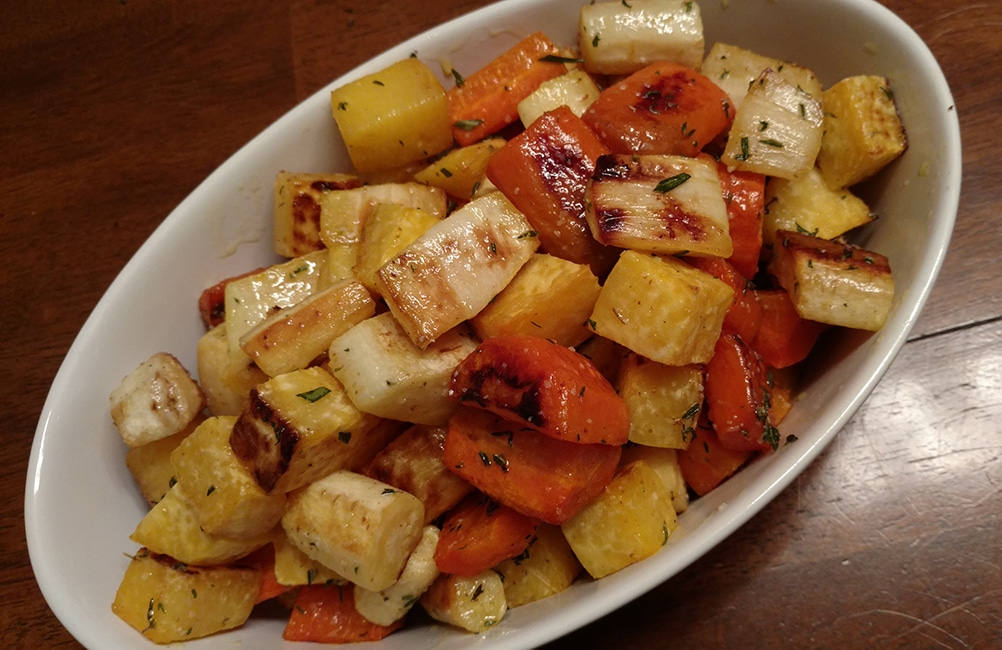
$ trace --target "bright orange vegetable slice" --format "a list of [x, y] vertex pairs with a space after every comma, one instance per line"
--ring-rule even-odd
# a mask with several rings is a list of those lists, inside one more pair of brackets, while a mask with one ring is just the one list
[[458, 576], [474, 576], [524, 552], [531, 542], [540, 524], [540, 520], [526, 515], [496, 502], [483, 494], [475, 492], [469, 495], [448, 515], [443, 524], [435, 554], [435, 561], [440, 571]]
[[727, 210], [733, 251], [728, 260], [745, 278], [753, 279], [757, 273], [763, 241], [762, 226], [764, 203], [765, 177], [761, 174], [739, 171], [729, 172], [726, 165], [718, 162], [718, 173]]
[[612, 479], [621, 455], [621, 447], [597, 444], [577, 444], [556, 439], [525, 428], [483, 410], [461, 407], [450, 420], [443, 455], [445, 464], [480, 490], [500, 503], [526, 515], [557, 525], [566, 521], [600, 493]]
[[678, 451], [678, 461], [680, 470], [686, 483], [697, 495], [702, 496], [708, 493], [743, 466], [752, 455], [752, 451], [738, 451], [725, 448], [708, 423], [702, 421], [697, 428], [692, 442], [687, 449]]
[[313, 585], [301, 587], [283, 633], [284, 640], [326, 643], [349, 643], [380, 640], [402, 626], [403, 619], [389, 626], [381, 626], [367, 620], [357, 610], [354, 603], [354, 584], [342, 585]]
[[673, 62], [662, 61], [651, 64], [604, 90], [581, 117], [616, 154], [658, 154], [694, 156], [729, 127], [734, 115], [727, 94], [709, 79], [695, 70]]
[[762, 310], [762, 323], [756, 336], [751, 342], [751, 346], [769, 366], [776, 368], [787, 368], [805, 359], [821, 334], [827, 327], [823, 324], [807, 320], [799, 316], [787, 291], [780, 290], [759, 290], [755, 292]]
[[476, 72], [465, 78], [457, 75], [457, 84], [447, 92], [454, 137], [461, 146], [472, 144], [496, 132], [518, 119], [517, 104], [536, 89], [541, 83], [566, 72], [566, 67], [561, 63], [544, 59], [549, 55], [559, 55], [559, 49], [540, 31], [527, 37]]
[[450, 395], [469, 405], [488, 410], [554, 438], [574, 443], [624, 445], [629, 436], [629, 413], [625, 402], [608, 381], [587, 358], [570, 349], [540, 337], [519, 335], [490, 338], [480, 345], [458, 365], [451, 378]]
[[692, 265], [726, 283], [734, 290], [734, 296], [725, 316], [722, 328], [724, 332], [733, 332], [746, 341], [753, 340], [758, 331], [762, 320], [762, 309], [758, 301], [758, 295], [754, 290], [750, 281], [724, 258], [704, 258], [690, 257], [686, 260]]

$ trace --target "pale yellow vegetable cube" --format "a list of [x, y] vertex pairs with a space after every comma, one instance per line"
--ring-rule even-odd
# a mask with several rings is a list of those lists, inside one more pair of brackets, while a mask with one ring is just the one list
[[291, 498], [281, 523], [290, 542], [306, 554], [355, 584], [374, 591], [386, 589], [396, 582], [410, 555], [422, 537], [424, 513], [422, 502], [412, 495], [376, 480], [353, 472], [337, 471], [311, 484]]
[[570, 586], [581, 571], [582, 567], [559, 527], [548, 524], [542, 524], [527, 549], [517, 557], [502, 562], [493, 570], [501, 575], [508, 607], [511, 608], [539, 600], [564, 590]]
[[376, 279], [380, 268], [432, 226], [440, 221], [440, 217], [420, 208], [415, 208], [393, 203], [381, 203], [376, 205], [362, 225], [354, 270], [355, 277], [370, 290], [374, 292], [378, 291]]
[[663, 484], [659, 476], [642, 460], [620, 467], [612, 481], [596, 499], [562, 525], [563, 532], [575, 554], [587, 572], [594, 578], [601, 578], [653, 555], [667, 542], [670, 535], [677, 527], [677, 516], [673, 508], [670, 491]]
[[287, 499], [283, 493], [269, 494], [264, 491], [231, 449], [229, 440], [236, 416], [210, 417], [179, 445], [171, 455], [177, 478], [176, 490], [195, 510], [202, 528], [207, 534], [238, 539], [252, 538], [267, 534], [280, 520]]
[[283, 529], [279, 528], [274, 536], [273, 542], [275, 558], [275, 579], [279, 584], [287, 586], [300, 586], [322, 584], [347, 584], [349, 581], [334, 571], [308, 556], [289, 540]]
[[341, 189], [352, 189], [360, 186], [361, 182], [357, 176], [337, 173], [332, 174], [295, 173], [284, 171], [277, 173], [274, 192], [274, 224], [273, 233], [274, 249], [277, 254], [290, 258], [298, 257], [323, 248], [320, 233], [321, 196], [326, 192]]
[[620, 463], [624, 465], [639, 460], [644, 460], [658, 475], [667, 489], [671, 492], [672, 503], [676, 513], [680, 514], [689, 508], [689, 494], [688, 487], [682, 474], [678, 459], [678, 450], [669, 448], [663, 448], [634, 444], [624, 445]]
[[847, 187], [869, 178], [904, 152], [907, 147], [907, 139], [888, 79], [880, 76], [864, 75], [843, 79], [825, 91], [823, 101], [825, 114], [824, 133], [817, 162], [825, 180], [831, 188]]
[[130, 561], [112, 604], [112, 611], [149, 640], [162, 644], [189, 641], [241, 626], [249, 617], [262, 584], [262, 574], [251, 567], [233, 566], [198, 567], [186, 565], [172, 558], [141, 549]]
[[722, 327], [724, 317], [734, 295], [731, 288], [719, 280], [677, 259], [625, 250], [605, 281], [589, 321], [595, 332], [643, 356], [667, 365], [705, 364], [711, 357]]
[[374, 591], [357, 586], [354, 592], [354, 603], [359, 613], [368, 620], [379, 625], [390, 625], [404, 617], [407, 613], [436, 579], [440, 573], [434, 558], [440, 532], [437, 527], [429, 525], [423, 528], [421, 539], [409, 557], [397, 581], [389, 587], [381, 591]]
[[413, 57], [398, 62], [379, 72], [365, 76], [334, 90], [331, 96], [332, 112], [353, 164], [358, 171], [367, 172], [394, 168], [435, 155], [449, 148], [453, 142], [446, 92], [435, 75], [426, 64]]
[[600, 90], [593, 78], [583, 69], [578, 68], [569, 71], [562, 75], [541, 83], [537, 89], [518, 104], [517, 109], [522, 125], [528, 128], [540, 115], [565, 105], [579, 118], [585, 111], [599, 96]]
[[238, 415], [247, 407], [249, 391], [255, 386], [267, 380], [268, 376], [238, 347], [235, 351], [230, 348], [227, 333], [227, 324], [224, 322], [205, 333], [197, 342], [197, 364], [199, 381], [204, 394], [208, 411], [212, 415]]
[[201, 389], [178, 359], [171, 354], [160, 352], [154, 354], [126, 376], [112, 392], [110, 398], [111, 417], [123, 440], [129, 447], [136, 447], [171, 436], [185, 429], [199, 414], [204, 404], [204, 399]]
[[765, 207], [763, 218], [763, 243], [772, 245], [777, 231], [786, 230], [810, 233], [825, 239], [833, 239], [857, 227], [872, 221], [874, 217], [866, 203], [846, 188], [832, 189], [825, 183], [818, 168], [814, 167], [799, 179], [791, 180], [776, 178], [770, 179], [766, 186]]
[[766, 69], [770, 69], [795, 86], [807, 92], [817, 101], [821, 102], [823, 90], [820, 82], [811, 70], [786, 61], [764, 55], [729, 44], [717, 42], [711, 47], [703, 63], [700, 71], [728, 94], [732, 109], [739, 109], [750, 86]]
[[126, 465], [147, 502], [151, 507], [159, 502], [176, 481], [174, 466], [170, 457], [173, 451], [203, 420], [197, 419], [187, 429], [172, 436], [129, 449], [126, 455]]
[[686, 449], [691, 443], [703, 400], [703, 369], [697, 365], [669, 366], [653, 361], [633, 353], [625, 359], [618, 374], [616, 389], [626, 402], [630, 416], [629, 441], [643, 445], [679, 449]]
[[450, 195], [462, 201], [471, 200], [485, 181], [485, 172], [490, 156], [505, 144], [504, 139], [495, 137], [486, 139], [471, 145], [454, 149], [415, 174], [414, 180], [442, 189]]
[[433, 619], [473, 633], [480, 633], [500, 623], [507, 610], [507, 604], [503, 583], [499, 575], [490, 569], [476, 576], [464, 577], [442, 573], [420, 599], [420, 604]]
[[597, 299], [600, 289], [599, 281], [588, 266], [545, 254], [535, 254], [522, 268], [507, 287], [477, 315], [470, 321], [480, 339], [509, 335], [533, 335], [549, 339], [565, 346], [576, 346], [592, 335], [585, 325]]

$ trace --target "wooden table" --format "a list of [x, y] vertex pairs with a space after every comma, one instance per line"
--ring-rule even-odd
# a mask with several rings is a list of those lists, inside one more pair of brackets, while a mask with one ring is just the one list
[[[963, 194], [953, 242], [935, 291], [903, 352], [860, 412], [823, 455], [787, 490], [753, 520], [683, 573], [632, 603], [554, 645], [635, 647], [870, 647], [985, 648], [1002, 646], [1002, 554], [997, 533], [1002, 527], [1002, 233], [1002, 140], [999, 19], [994, 3], [933, 0], [883, 0], [925, 38], [943, 66], [956, 98], [966, 148]], [[29, 567], [22, 512], [29, 449], [46, 392], [77, 331], [111, 281], [152, 230], [202, 179], [245, 142], [317, 88], [400, 40], [488, 2], [481, 0], [407, 0], [249, 3], [230, 0], [68, 2], [40, 0], [30, 3], [0, 3], [0, 294], [3, 324], [0, 348], [0, 447], [4, 461], [0, 479], [0, 641], [2, 647], [70, 647], [76, 644], [46, 606]]]

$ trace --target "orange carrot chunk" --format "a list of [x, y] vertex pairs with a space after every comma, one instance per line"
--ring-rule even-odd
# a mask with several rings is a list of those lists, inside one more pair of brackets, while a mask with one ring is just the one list
[[687, 259], [691, 265], [728, 284], [734, 291], [732, 302], [725, 315], [722, 330], [726, 332], [733, 332], [746, 341], [753, 340], [758, 331], [762, 320], [762, 308], [759, 304], [758, 297], [749, 280], [724, 258], [703, 258], [691, 257]]
[[769, 366], [776, 368], [786, 368], [804, 360], [826, 326], [822, 324], [804, 319], [797, 312], [786, 290], [756, 290], [762, 310], [762, 324], [751, 345]]
[[381, 626], [367, 620], [357, 610], [354, 603], [354, 585], [325, 585], [304, 586], [300, 588], [283, 634], [284, 640], [326, 643], [348, 643], [380, 640], [402, 626], [403, 619], [388, 626]]
[[467, 496], [447, 517], [443, 524], [434, 558], [440, 571], [458, 576], [474, 576], [524, 552], [532, 540], [541, 522], [498, 503], [481, 493], [476, 492]]
[[753, 455], [752, 451], [737, 451], [725, 448], [708, 423], [702, 421], [697, 428], [692, 442], [687, 449], [678, 451], [678, 461], [680, 470], [687, 485], [699, 496], [705, 495], [738, 470]]
[[608, 381], [587, 358], [570, 349], [543, 338], [532, 336], [501, 336], [486, 340], [458, 365], [451, 378], [450, 395], [464, 403], [490, 411], [554, 438], [574, 443], [620, 445], [627, 441], [630, 423], [627, 405]]
[[456, 142], [463, 146], [472, 144], [498, 131], [518, 119], [517, 105], [543, 82], [567, 72], [563, 63], [546, 60], [547, 56], [559, 54], [559, 49], [541, 32], [537, 32], [524, 39], [476, 72], [465, 78], [456, 74], [457, 85], [447, 92], [450, 117]]
[[601, 277], [610, 270], [617, 252], [601, 244], [592, 236], [585, 217], [585, 190], [599, 157], [609, 152], [607, 148], [580, 118], [565, 105], [540, 116], [524, 131], [510, 140], [492, 156], [486, 171], [487, 177], [526, 217], [537, 233], [541, 246], [549, 254], [581, 264], [590, 264], [594, 273]]
[[556, 439], [525, 428], [483, 410], [462, 407], [450, 418], [443, 456], [447, 466], [496, 501], [526, 515], [557, 525], [567, 520], [598, 495], [612, 479], [621, 456], [621, 446], [571, 443]]
[[771, 389], [767, 367], [759, 355], [755, 352], [739, 337], [731, 333], [724, 333], [715, 346], [714, 355], [705, 367], [705, 392], [708, 416], [721, 443], [726, 448], [737, 451], [775, 450], [779, 443], [779, 434], [771, 413]]
[[741, 171], [728, 172], [726, 165], [718, 162], [717, 167], [728, 215], [729, 231], [734, 249], [728, 260], [742, 275], [752, 280], [757, 274], [762, 245], [762, 222], [764, 207], [765, 176], [761, 174]]
[[649, 65], [603, 91], [582, 117], [615, 154], [661, 154], [694, 156], [729, 126], [733, 117], [727, 94], [709, 79], [695, 70], [673, 62], [661, 61]]

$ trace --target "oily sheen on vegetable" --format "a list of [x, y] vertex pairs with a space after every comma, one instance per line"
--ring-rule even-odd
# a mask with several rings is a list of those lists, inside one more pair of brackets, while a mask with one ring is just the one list
[[796, 371], [827, 327], [879, 330], [889, 310], [895, 287], [888, 259], [844, 239], [873, 216], [851, 186], [877, 173], [908, 146], [886, 78], [855, 76], [825, 89], [809, 69], [728, 43], [705, 44], [698, 3], [678, 0], [593, 3], [582, 8], [577, 43], [555, 43], [542, 31], [530, 33], [478, 71], [453, 68], [440, 75], [416, 55], [332, 90], [331, 111], [353, 166], [332, 172], [275, 169], [274, 248], [286, 261], [222, 279], [191, 300], [207, 327], [191, 371], [165, 350], [142, 362], [111, 395], [111, 417], [128, 449], [127, 465], [150, 509], [130, 537], [137, 547], [111, 608], [140, 635], [161, 644], [217, 634], [244, 624], [262, 602], [286, 611], [285, 640], [336, 643], [378, 640], [404, 627], [414, 606], [441, 623], [479, 634], [502, 623], [507, 611], [547, 597], [580, 580], [598, 580], [664, 550], [690, 500], [709, 493], [754, 458], [795, 442], [781, 430], [797, 389]]

